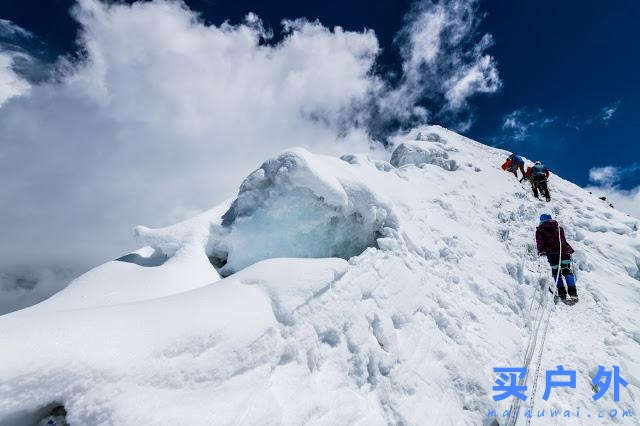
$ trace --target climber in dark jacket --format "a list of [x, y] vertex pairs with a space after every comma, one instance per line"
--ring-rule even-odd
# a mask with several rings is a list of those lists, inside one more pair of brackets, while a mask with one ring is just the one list
[[[536, 230], [536, 238], [537, 250], [539, 255], [546, 255], [548, 261], [551, 266], [552, 274], [554, 280], [558, 277], [557, 285], [558, 295], [563, 301], [567, 301], [567, 294], [575, 302], [578, 298], [576, 288], [575, 277], [571, 268], [571, 256], [574, 252], [573, 248], [566, 240], [563, 228], [559, 226], [558, 222], [552, 219], [551, 214], [542, 214], [540, 217], [540, 224]], [[567, 288], [565, 289], [562, 280], [558, 275], [558, 268], [560, 268], [560, 274], [564, 279]]]
[[547, 167], [543, 165], [540, 161], [536, 161], [533, 167], [528, 167], [523, 178], [529, 179], [534, 196], [538, 199], [540, 191], [548, 203], [551, 199], [547, 181], [550, 175], [550, 173]]

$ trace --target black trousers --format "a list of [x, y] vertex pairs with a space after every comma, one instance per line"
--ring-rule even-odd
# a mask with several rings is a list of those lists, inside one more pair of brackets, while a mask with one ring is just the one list
[[518, 177], [517, 172], [518, 168], [521, 171], [523, 179], [525, 177], [524, 164], [525, 163], [517, 164], [513, 163], [510, 168], [509, 171], [513, 173], [516, 177], [517, 178]]
[[535, 197], [538, 198], [539, 196], [539, 190], [544, 197], [548, 200], [550, 199], [550, 194], [548, 188], [547, 181], [546, 177], [531, 177], [530, 180], [531, 186]]

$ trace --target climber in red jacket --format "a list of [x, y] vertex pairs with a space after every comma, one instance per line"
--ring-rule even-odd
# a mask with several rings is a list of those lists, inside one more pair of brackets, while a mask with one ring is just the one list
[[523, 158], [519, 156], [512, 152], [503, 164], [502, 166], [501, 166], [503, 170], [513, 173], [516, 178], [518, 177], [517, 172], [518, 168], [522, 174], [521, 182], [525, 178], [525, 174], [524, 165], [525, 163]]

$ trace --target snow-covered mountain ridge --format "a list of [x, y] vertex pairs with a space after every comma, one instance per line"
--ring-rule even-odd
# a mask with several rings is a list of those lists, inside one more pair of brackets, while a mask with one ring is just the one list
[[536, 407], [608, 409], [615, 405], [610, 394], [594, 403], [591, 381], [599, 365], [618, 365], [629, 385], [621, 390], [621, 405], [634, 408], [640, 395], [640, 330], [637, 313], [640, 302], [640, 221], [616, 210], [579, 187], [554, 175], [550, 178], [551, 203], [537, 201], [527, 187], [499, 168], [507, 153], [470, 140], [438, 126], [424, 126], [398, 139], [388, 162], [357, 154], [334, 158], [292, 148], [267, 161], [243, 181], [238, 196], [190, 220], [163, 229], [135, 228], [143, 249], [85, 273], [60, 292], [38, 305], [0, 317], [0, 424], [21, 424], [41, 417], [44, 406], [64, 404], [70, 424], [484, 424], [488, 409], [509, 409], [509, 401], [493, 402], [494, 366], [521, 366], [537, 308], [547, 294], [540, 287], [551, 282], [548, 264], [536, 254], [534, 234], [540, 213], [549, 212], [560, 222], [576, 252], [574, 258], [580, 303], [573, 307], [558, 305], [552, 314], [541, 367], [550, 369], [560, 364], [577, 371], [577, 389], [556, 389], [548, 403], [537, 397]]

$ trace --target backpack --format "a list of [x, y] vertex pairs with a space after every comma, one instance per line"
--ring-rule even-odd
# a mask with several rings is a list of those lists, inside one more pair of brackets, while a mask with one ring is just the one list
[[540, 164], [538, 165], [534, 165], [532, 169], [532, 175], [536, 177], [540, 177], [544, 176], [546, 179], [546, 175], [547, 169], [545, 165]]

